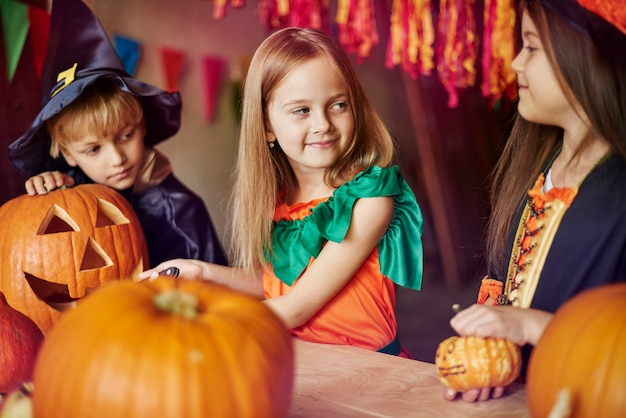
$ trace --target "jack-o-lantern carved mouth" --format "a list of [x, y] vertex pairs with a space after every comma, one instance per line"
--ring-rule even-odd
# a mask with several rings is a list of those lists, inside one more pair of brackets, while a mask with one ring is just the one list
[[[54, 283], [37, 277], [28, 273], [24, 273], [26, 281], [37, 298], [45, 303], [52, 308], [58, 311], [62, 311], [74, 307], [76, 302], [82, 297], [71, 297], [69, 288], [66, 284]], [[141, 259], [130, 275], [135, 280], [137, 280], [138, 275], [143, 269], [143, 259]], [[83, 297], [95, 290], [97, 288], [86, 288]]]
[[466, 367], [463, 365], [452, 365], [454, 366], [446, 367], [438, 367], [437, 369], [441, 376], [446, 377], [444, 376], [455, 375], [461, 375], [466, 373], [467, 371]]
[[53, 283], [42, 279], [27, 273], [25, 273], [26, 280], [34, 294], [41, 300], [54, 309], [61, 311], [67, 308], [72, 307], [79, 298], [71, 298], [68, 286], [63, 284]]

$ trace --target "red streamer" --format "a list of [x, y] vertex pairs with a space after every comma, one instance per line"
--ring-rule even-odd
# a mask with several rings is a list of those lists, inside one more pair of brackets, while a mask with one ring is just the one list
[[438, 42], [436, 50], [437, 68], [439, 79], [448, 93], [448, 106], [453, 108], [458, 106], [458, 94], [457, 89], [473, 86], [475, 82], [476, 72], [475, 64], [477, 54], [476, 25], [473, 10], [474, 0], [441, 0], [437, 29]]

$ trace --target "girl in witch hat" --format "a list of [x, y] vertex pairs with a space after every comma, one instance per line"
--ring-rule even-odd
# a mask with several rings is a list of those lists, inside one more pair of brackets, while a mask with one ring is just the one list
[[[494, 172], [492, 188], [492, 211], [488, 231], [489, 276], [483, 280], [477, 304], [458, 313], [450, 322], [458, 334], [507, 338], [523, 347], [523, 373], [533, 346], [537, 343], [555, 311], [567, 301], [586, 289], [626, 280], [626, 106], [626, 11], [621, 0], [521, 0], [522, 49], [511, 64], [518, 77], [519, 94], [518, 113], [506, 146]], [[461, 397], [468, 402], [502, 396], [503, 388], [485, 388], [464, 392]], [[451, 390], [443, 396], [452, 400], [458, 395]]]
[[79, 0], [53, 0], [48, 48], [42, 76], [43, 106], [27, 132], [9, 146], [9, 158], [16, 169], [28, 179], [25, 185], [29, 195], [44, 194], [58, 187], [93, 182], [108, 185], [128, 198], [142, 223], [149, 249], [150, 263], [154, 265], [171, 258], [185, 257], [226, 265], [227, 259], [204, 202], [173, 175], [170, 161], [153, 146], [179, 132], [181, 101], [178, 93], [171, 93], [132, 78], [126, 72], [100, 23], [90, 9]]

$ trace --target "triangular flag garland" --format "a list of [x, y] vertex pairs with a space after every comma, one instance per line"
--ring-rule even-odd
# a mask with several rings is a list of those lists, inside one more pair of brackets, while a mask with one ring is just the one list
[[125, 70], [131, 77], [135, 75], [137, 63], [140, 56], [140, 42], [131, 38], [116, 34], [114, 37], [114, 43], [116, 51], [123, 65]]
[[7, 68], [7, 76], [10, 84], [16, 71], [29, 30], [28, 6], [24, 3], [12, 0], [2, 0], [0, 3], [0, 16], [2, 19], [3, 37], [5, 40], [5, 44]]
[[226, 61], [220, 57], [212, 56], [204, 56], [202, 59], [202, 69], [204, 93], [205, 105], [205, 110], [204, 114], [207, 121], [212, 121], [215, 113], [216, 103], [219, 93], [222, 76]]
[[165, 71], [166, 79], [166, 87], [168, 91], [172, 92], [180, 90], [179, 85], [184, 68], [185, 55], [184, 51], [172, 48], [164, 47], [161, 50], [162, 63]]
[[[476, 0], [440, 0], [436, 23], [433, 18], [433, 3], [437, 5], [437, 0], [392, 0], [389, 33], [385, 63], [387, 68], [398, 66], [413, 78], [430, 74], [436, 68], [438, 77], [449, 95], [448, 105], [454, 108], [458, 103], [458, 90], [475, 85], [478, 37], [473, 9]], [[503, 97], [515, 99], [515, 75], [510, 66], [515, 54], [515, 0], [484, 0], [482, 44], [480, 63], [482, 67], [481, 93], [490, 100], [492, 105]], [[7, 65], [7, 76], [10, 83], [16, 70], [29, 30], [35, 68], [40, 75], [45, 55], [50, 18], [49, 13], [15, 0], [1, 0], [0, 6]], [[376, 25], [376, 0], [337, 0], [336, 25], [336, 38], [347, 52], [356, 54], [359, 61], [365, 60], [379, 40]], [[259, 0], [257, 8], [261, 21], [270, 30], [288, 26], [313, 27], [330, 34], [329, 0]], [[177, 91], [184, 65], [184, 52], [163, 47], [162, 55], [168, 90]], [[134, 76], [140, 55], [140, 42], [117, 34], [114, 39], [116, 49], [128, 74]], [[245, 7], [245, 0], [213, 0], [213, 19], [224, 18], [227, 5], [237, 8]], [[215, 98], [207, 97], [207, 119], [212, 119]], [[207, 93], [215, 94], [215, 79], [212, 86], [207, 85]], [[220, 75], [225, 61], [221, 60], [221, 65], [212, 67]], [[205, 72], [206, 83], [212, 78]]]
[[36, 73], [40, 79], [44, 63], [47, 48], [50, 23], [50, 13], [38, 7], [29, 7], [28, 12], [30, 24], [30, 41], [33, 54], [33, 59]]

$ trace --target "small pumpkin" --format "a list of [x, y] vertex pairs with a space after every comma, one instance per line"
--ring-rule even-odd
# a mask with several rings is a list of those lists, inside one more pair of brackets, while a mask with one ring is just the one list
[[135, 277], [148, 265], [148, 253], [142, 227], [130, 203], [118, 192], [104, 185], [88, 184], [67, 188], [57, 189], [45, 195], [32, 196], [21, 195], [0, 206], [0, 288], [10, 305], [31, 318], [45, 335], [59, 316], [61, 312], [93, 289], [109, 281]]
[[35, 366], [33, 404], [35, 418], [128, 418], [281, 417], [286, 415], [291, 400], [294, 375], [294, 358], [292, 337], [282, 322], [271, 309], [257, 299], [208, 282], [161, 277], [154, 280], [141, 282], [125, 281], [113, 282], [103, 286], [79, 302], [75, 309], [65, 312], [46, 337]]
[[460, 392], [472, 389], [489, 388], [509, 385], [518, 377], [521, 371], [521, 348], [507, 339], [489, 337], [485, 338], [470, 336], [453, 336], [442, 341], [437, 348], [435, 359], [435, 365], [441, 382], [448, 387]]
[[6, 300], [4, 294], [0, 291], [0, 394], [9, 392], [23, 382], [31, 379], [34, 365], [38, 350], [43, 340], [43, 334], [32, 320], [9, 305]]
[[532, 417], [546, 417], [553, 409], [556, 414], [559, 408], [568, 409], [570, 417], [626, 417], [626, 399], [624, 391], [626, 387], [626, 283], [601, 286], [581, 293], [568, 301], [558, 309], [531, 353], [526, 380], [527, 399]]

